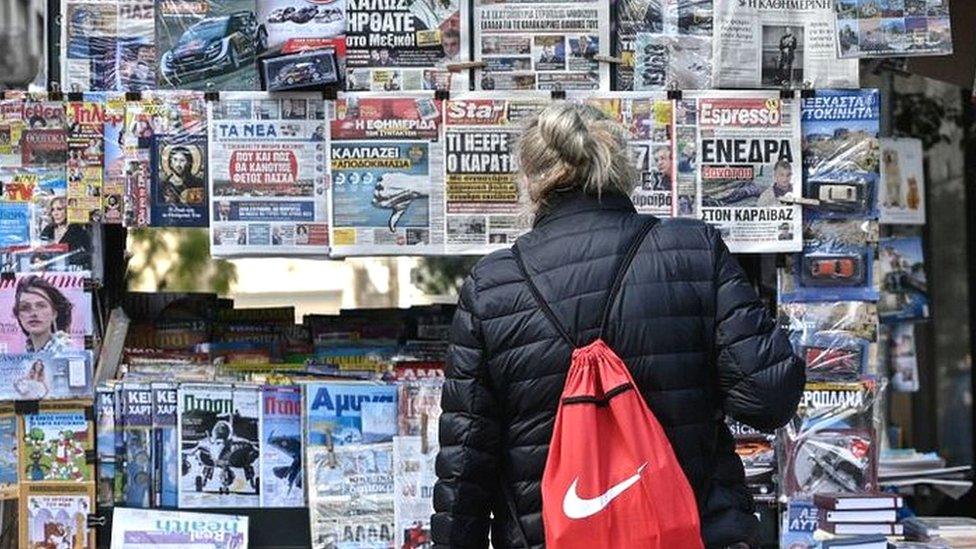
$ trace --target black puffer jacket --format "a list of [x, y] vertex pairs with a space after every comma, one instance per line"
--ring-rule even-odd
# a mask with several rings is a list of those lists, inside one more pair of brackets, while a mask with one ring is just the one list
[[[722, 419], [725, 413], [757, 428], [769, 429], [784, 424], [794, 412], [804, 385], [804, 369], [715, 230], [695, 220], [661, 220], [645, 238], [627, 274], [609, 322], [607, 343], [625, 361], [651, 410], [661, 422], [696, 495], [702, 521], [702, 535], [707, 547], [718, 547], [753, 539], [757, 525], [732, 438]], [[443, 397], [432, 532], [436, 548], [486, 547], [490, 533], [494, 548], [524, 547], [522, 531], [531, 547], [544, 546], [540, 485], [559, 399], [571, 358], [571, 349], [538, 308], [510, 250], [502, 250], [480, 260], [464, 285], [453, 324]], [[518, 241], [527, 268], [542, 294], [579, 346], [597, 338], [601, 312], [618, 263], [647, 217], [637, 215], [627, 196], [605, 194], [601, 200], [573, 192], [555, 196], [537, 217], [535, 228]]]

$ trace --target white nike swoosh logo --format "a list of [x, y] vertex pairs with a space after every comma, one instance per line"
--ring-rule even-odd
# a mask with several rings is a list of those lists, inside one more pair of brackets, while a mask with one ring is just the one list
[[646, 462], [637, 469], [637, 473], [612, 487], [602, 494], [595, 498], [585, 499], [579, 497], [577, 493], [578, 476], [570, 485], [563, 500], [563, 512], [569, 519], [582, 519], [595, 515], [605, 508], [617, 497], [639, 481], [641, 473], [647, 466]]

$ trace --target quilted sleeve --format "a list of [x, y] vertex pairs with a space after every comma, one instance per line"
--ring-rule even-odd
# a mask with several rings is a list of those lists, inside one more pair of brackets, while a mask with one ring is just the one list
[[738, 262], [730, 253], [716, 230], [710, 230], [715, 258], [716, 307], [715, 328], [715, 349], [719, 386], [725, 413], [740, 421], [757, 429], [768, 430], [784, 425], [794, 414], [805, 384], [805, 366], [794, 353], [787, 334], [779, 328], [759, 299]]
[[498, 482], [497, 466], [500, 449], [500, 431], [494, 398], [486, 382], [485, 354], [481, 323], [475, 313], [476, 293], [474, 281], [469, 278], [462, 287], [460, 300], [452, 323], [441, 406], [442, 410], [439, 427], [440, 450], [436, 462], [437, 483], [434, 488], [434, 514], [430, 525], [435, 548], [483, 548], [488, 546], [491, 505]]

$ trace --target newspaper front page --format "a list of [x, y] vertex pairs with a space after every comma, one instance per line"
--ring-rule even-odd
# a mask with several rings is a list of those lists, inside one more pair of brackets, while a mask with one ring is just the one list
[[856, 60], [838, 60], [835, 47], [834, 0], [738, 0], [716, 3], [716, 28], [714, 44], [714, 85], [720, 88], [783, 88], [824, 87], [857, 88], [859, 84], [859, 66]]
[[443, 253], [444, 235], [444, 188], [442, 118], [443, 101], [434, 99], [432, 93], [397, 95], [348, 94], [338, 99], [332, 124], [330, 210], [330, 241], [332, 253], [339, 256], [357, 255], [434, 254]]
[[691, 101], [683, 101], [684, 108], [695, 108], [697, 122], [696, 164], [699, 210], [702, 219], [718, 228], [732, 253], [771, 253], [800, 251], [802, 244], [801, 206], [780, 202], [801, 195], [800, 124], [799, 100], [784, 99], [776, 92], [723, 91], [703, 92], [685, 94]]
[[328, 255], [327, 199], [329, 137], [325, 103], [320, 97], [308, 94], [285, 94], [272, 96], [266, 93], [228, 92], [221, 95], [220, 102], [208, 102], [208, 121], [211, 134], [210, 159], [211, 254], [216, 257], [266, 255], [282, 256], [301, 255]]
[[660, 90], [673, 87], [680, 89], [707, 89], [712, 87], [712, 58], [713, 0], [621, 0], [617, 5], [615, 47], [616, 54], [624, 63], [614, 65], [616, 79], [615, 90]]
[[485, 0], [474, 3], [474, 60], [486, 62], [486, 67], [475, 71], [475, 90], [609, 90], [609, 66], [592, 58], [596, 54], [609, 55], [609, 7], [607, 2], [506, 2], [495, 0]]
[[445, 190], [446, 252], [454, 254], [484, 254], [494, 249], [510, 246], [518, 235], [527, 229], [527, 221], [520, 216], [521, 199], [514, 146], [526, 119], [539, 112], [551, 103], [549, 94], [542, 92], [476, 92], [445, 102]]

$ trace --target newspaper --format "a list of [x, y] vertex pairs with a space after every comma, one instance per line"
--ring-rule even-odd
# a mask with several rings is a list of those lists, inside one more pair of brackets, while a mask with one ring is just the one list
[[468, 2], [461, 0], [413, 0], [409, 2], [394, 2], [375, 0], [348, 0], [346, 4], [346, 89], [350, 91], [380, 91], [385, 92], [407, 90], [468, 89], [466, 73], [447, 73], [446, 64], [468, 59]]
[[447, 253], [483, 254], [497, 248], [510, 246], [518, 235], [528, 228], [525, 220], [519, 218], [523, 199], [517, 178], [515, 143], [522, 131], [522, 121], [547, 107], [551, 101], [549, 94], [542, 92], [475, 92], [445, 102], [445, 220], [446, 224], [445, 247]]
[[609, 55], [609, 5], [605, 2], [500, 2], [496, 0], [478, 0], [474, 7], [474, 60], [486, 62], [486, 68], [475, 70], [476, 90], [609, 90], [609, 66], [596, 60], [593, 55]]
[[712, 48], [713, 14], [712, 0], [622, 0], [617, 3], [616, 20], [615, 54], [624, 61], [614, 66], [616, 81], [614, 90], [659, 90], [668, 88], [687, 89], [707, 89], [712, 87]]
[[113, 513], [110, 549], [143, 549], [151, 547], [157, 549], [173, 549], [191, 547], [195, 549], [246, 549], [248, 545], [248, 516], [241, 516], [181, 511], [116, 508]]
[[326, 448], [311, 449], [309, 456], [309, 503], [312, 546], [339, 549], [386, 549], [392, 546], [394, 538], [394, 492], [392, 443], [337, 446], [331, 451]]
[[394, 438], [393, 446], [394, 466], [394, 502], [395, 532], [395, 547], [413, 549], [425, 548], [431, 543], [430, 526], [430, 518], [433, 514], [433, 488], [437, 479], [435, 464], [437, 452], [436, 448], [424, 452], [422, 436], [399, 436]]
[[717, 3], [715, 12], [716, 26], [714, 45], [714, 87], [729, 88], [784, 88], [822, 87], [859, 88], [859, 63], [855, 60], [838, 60], [835, 49], [834, 0], [739, 0]]
[[953, 51], [950, 18], [949, 0], [906, 0], [902, 1], [872, 0], [836, 0], [837, 54], [842, 58], [925, 56], [934, 55], [950, 55]]
[[442, 128], [442, 101], [434, 99], [430, 93], [395, 96], [349, 95], [338, 100], [331, 132], [330, 244], [333, 255], [434, 254], [443, 252], [444, 234], [444, 202]]
[[902, 224], [925, 225], [925, 176], [923, 162], [924, 158], [921, 140], [913, 138], [881, 138], [880, 186], [878, 192], [878, 204], [881, 224]]
[[319, 96], [296, 94], [270, 96], [265, 93], [230, 92], [222, 94], [219, 102], [208, 102], [208, 125], [210, 129], [209, 160], [211, 223], [211, 254], [215, 257], [260, 255], [327, 255], [328, 237], [326, 192], [328, 173], [328, 125], [325, 112], [326, 104]]
[[779, 93], [756, 91], [689, 92], [678, 104], [676, 115], [679, 119], [689, 116], [688, 110], [695, 110], [697, 120], [696, 161], [697, 192], [701, 219], [719, 228], [725, 242], [733, 253], [799, 252], [802, 247], [801, 209], [799, 205], [782, 203], [780, 199], [801, 196], [800, 119], [799, 102], [794, 99], [782, 99]]
[[155, 88], [154, 6], [152, 0], [61, 0], [62, 21], [61, 30], [61, 72], [64, 89], [71, 91], [108, 90], [141, 91]]
[[674, 104], [664, 93], [642, 92], [604, 92], [589, 96], [586, 102], [599, 108], [628, 130], [631, 153], [639, 174], [639, 182], [630, 196], [638, 212], [663, 217], [672, 217], [676, 210], [676, 172], [674, 130]]

